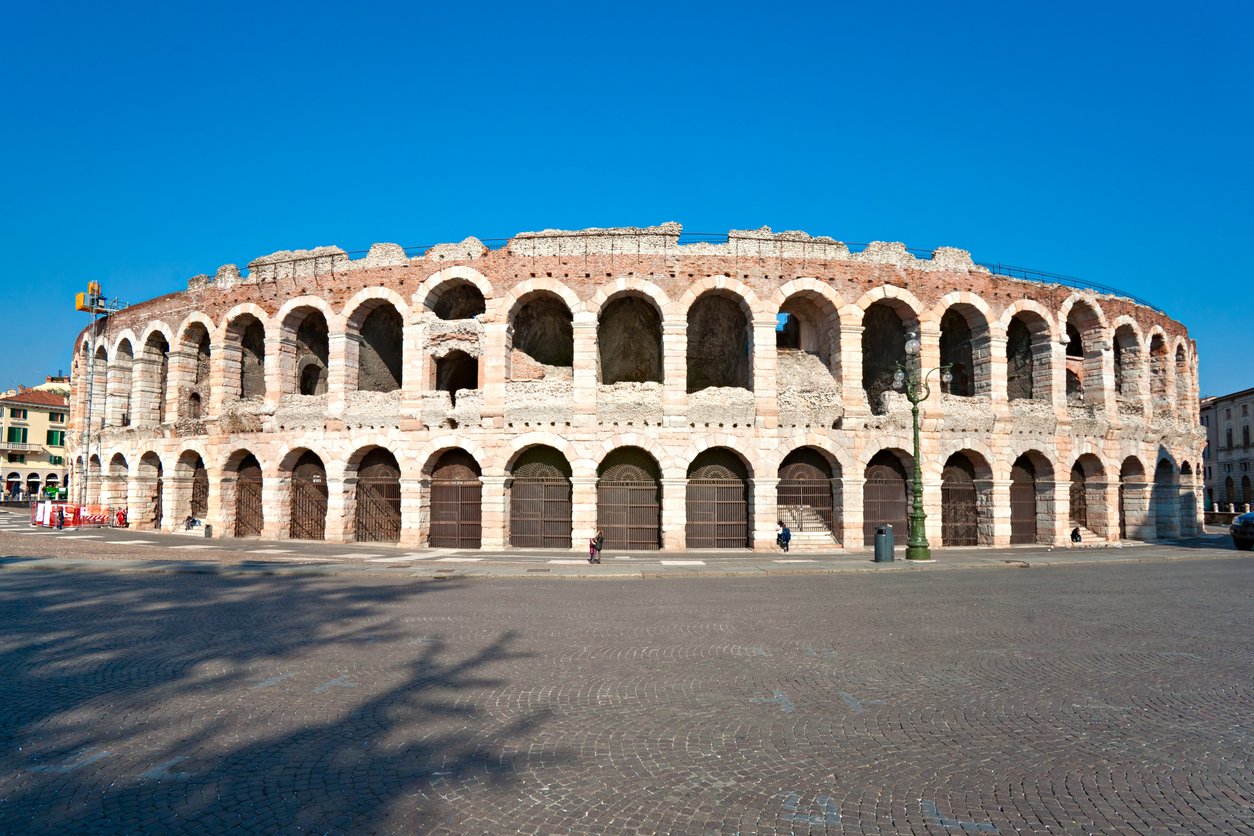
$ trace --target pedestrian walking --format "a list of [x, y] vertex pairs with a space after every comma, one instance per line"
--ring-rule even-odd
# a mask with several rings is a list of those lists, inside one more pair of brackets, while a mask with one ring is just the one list
[[57, 523], [56, 527], [58, 531], [62, 531], [64, 527], [65, 517], [63, 505], [57, 505]]
[[603, 529], [598, 528], [594, 537], [589, 540], [589, 562], [599, 564], [601, 561], [600, 555], [604, 542], [604, 534]]
[[791, 532], [787, 524], [783, 525], [779, 535], [780, 544], [784, 552], [789, 552], [789, 549], [791, 537]]

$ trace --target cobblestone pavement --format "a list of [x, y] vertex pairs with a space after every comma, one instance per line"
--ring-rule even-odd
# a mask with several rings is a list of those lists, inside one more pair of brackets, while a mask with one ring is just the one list
[[1221, 559], [990, 571], [575, 582], [500, 578], [435, 581], [373, 575], [324, 577], [0, 570], [0, 833], [968, 833], [1254, 833], [1252, 559]]

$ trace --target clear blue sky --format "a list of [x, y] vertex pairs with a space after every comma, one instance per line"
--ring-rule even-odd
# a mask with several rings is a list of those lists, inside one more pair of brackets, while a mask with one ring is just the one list
[[334, 244], [360, 250], [379, 240], [412, 245], [541, 229], [682, 222], [688, 231], [717, 232], [732, 228], [800, 229], [849, 241], [900, 240], [917, 247], [960, 246], [980, 259], [1075, 275], [1146, 297], [1186, 324], [1200, 345], [1202, 391], [1215, 394], [1254, 386], [1252, 104], [1254, 5], [1238, 3], [619, 4], [235, 4], [10, 2], [0, 40], [0, 157], [4, 161], [0, 274], [5, 302], [0, 387], [32, 382], [69, 365], [72, 338], [85, 323], [71, 298], [91, 278], [129, 302], [181, 289], [189, 276], [279, 250]]

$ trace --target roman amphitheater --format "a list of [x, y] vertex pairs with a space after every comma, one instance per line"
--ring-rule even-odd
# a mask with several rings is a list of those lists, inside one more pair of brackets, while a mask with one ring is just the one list
[[789, 523], [801, 548], [864, 550], [878, 525], [893, 523], [904, 541], [914, 462], [910, 403], [891, 386], [909, 331], [919, 334], [922, 372], [950, 364], [953, 377], [922, 404], [921, 462], [928, 536], [934, 547], [1064, 542], [1075, 526], [1091, 541], [1177, 537], [1199, 530], [1200, 451], [1195, 345], [1180, 322], [1130, 298], [979, 266], [961, 249], [916, 253], [892, 242], [854, 248], [830, 238], [762, 230], [694, 237], [667, 223], [659, 227], [523, 233], [489, 247], [477, 239], [419, 248], [380, 243], [356, 255], [333, 247], [278, 253], [190, 279], [186, 290], [131, 306], [82, 331], [76, 344], [72, 427], [78, 448], [73, 479], [84, 479], [88, 503], [128, 508], [132, 526], [175, 530], [191, 514], [213, 525], [215, 536], [397, 543], [404, 547], [581, 549], [599, 525], [610, 549], [769, 549], [779, 520]]

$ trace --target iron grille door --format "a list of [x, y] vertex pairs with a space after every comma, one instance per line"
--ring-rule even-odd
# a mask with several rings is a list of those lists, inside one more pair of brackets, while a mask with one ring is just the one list
[[598, 525], [605, 533], [605, 548], [644, 550], [659, 550], [661, 545], [660, 506], [660, 488], [655, 481], [612, 481], [600, 480], [597, 485], [597, 515]]
[[1087, 505], [1087, 499], [1085, 482], [1081, 480], [1073, 480], [1070, 484], [1070, 520], [1073, 527], [1088, 528]]
[[325, 528], [328, 500], [328, 488], [324, 481], [316, 482], [309, 479], [294, 477], [291, 482], [291, 511], [290, 534], [291, 539], [318, 540], [325, 539]]
[[[898, 541], [909, 536], [908, 527], [908, 503], [909, 499], [905, 479], [895, 474], [886, 477], [880, 476], [868, 476], [864, 488], [864, 545], [874, 545], [876, 527], [884, 525], [892, 525], [894, 529], [894, 539]], [[881, 468], [868, 468], [868, 474]]]
[[779, 481], [777, 489], [777, 512], [781, 522], [787, 523], [793, 531], [831, 533], [839, 542], [839, 533], [836, 528], [836, 511], [832, 481], [828, 479], [788, 479]]
[[431, 514], [430, 543], [431, 547], [467, 549], [478, 549], [481, 545], [481, 509], [482, 483], [476, 481], [433, 481], [431, 488]]
[[1037, 542], [1037, 494], [1035, 481], [1031, 479], [1017, 479], [1012, 473], [1012, 481], [1010, 487], [1011, 534], [1010, 542], [1014, 544], [1032, 544]]
[[688, 548], [744, 548], [748, 546], [746, 484], [738, 479], [717, 479], [700, 478], [688, 480], [686, 502], [687, 509], [686, 544]]
[[977, 492], [973, 482], [959, 478], [942, 482], [942, 543], [947, 546], [978, 546], [978, 513]]
[[236, 514], [235, 537], [255, 537], [261, 535], [263, 524], [262, 491], [262, 479], [259, 471], [255, 474], [242, 472], [236, 480]]
[[374, 477], [358, 477], [356, 488], [355, 539], [360, 542], [398, 542], [400, 538], [401, 520], [401, 500], [399, 479], [390, 476]]
[[572, 488], [569, 479], [558, 477], [516, 478], [512, 483], [510, 498], [510, 545], [517, 547], [570, 549], [572, 540], [571, 503]]
[[209, 483], [207, 471], [202, 465], [194, 471], [191, 490], [190, 509], [191, 515], [198, 518], [205, 518], [208, 514], [208, 503]]
[[163, 503], [162, 499], [163, 489], [163, 479], [159, 476], [155, 482], [153, 490], [152, 503], [153, 512], [152, 521], [152, 529], [160, 529], [163, 517]]

